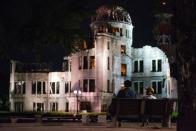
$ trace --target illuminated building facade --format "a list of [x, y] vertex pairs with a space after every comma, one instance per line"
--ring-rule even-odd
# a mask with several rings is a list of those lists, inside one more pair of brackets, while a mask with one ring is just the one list
[[[173, 82], [170, 76], [170, 68], [168, 63], [168, 59], [163, 51], [156, 47], [146, 46], [142, 48], [132, 48], [132, 37], [133, 27], [130, 16], [123, 8], [116, 6], [101, 6], [96, 12], [96, 16], [92, 17], [91, 28], [94, 37], [93, 48], [80, 51], [68, 57], [64, 57], [62, 72], [51, 72], [44, 68], [40, 70], [21, 71], [19, 71], [20, 64], [12, 60], [12, 69], [10, 75], [10, 96], [11, 110], [20, 111], [65, 111], [76, 112], [77, 108], [80, 111], [84, 110], [97, 112], [106, 111], [107, 108], [111, 101], [112, 96], [119, 91], [124, 80], [131, 79], [133, 84], [132, 86], [137, 93], [138, 98], [145, 94], [145, 88], [152, 86], [155, 90], [156, 96], [161, 98], [164, 97], [175, 97], [171, 91], [173, 86], [177, 86]], [[76, 97], [73, 90], [80, 90], [81, 94]]]

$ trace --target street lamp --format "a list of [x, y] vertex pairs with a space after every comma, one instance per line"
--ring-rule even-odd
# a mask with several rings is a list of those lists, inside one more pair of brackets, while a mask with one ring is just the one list
[[76, 107], [77, 111], [77, 115], [78, 113], [78, 97], [81, 93], [82, 92], [78, 89], [79, 90], [74, 90], [74, 94], [76, 95], [77, 103]]

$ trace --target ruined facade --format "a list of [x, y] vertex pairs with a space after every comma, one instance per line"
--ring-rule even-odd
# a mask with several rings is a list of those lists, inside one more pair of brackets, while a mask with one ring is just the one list
[[[82, 111], [83, 110], [98, 112], [105, 111], [110, 104], [112, 96], [119, 91], [124, 80], [132, 80], [132, 86], [137, 93], [137, 97], [139, 98], [144, 95], [147, 87], [152, 86], [155, 90], [155, 95], [160, 98], [165, 97], [176, 97], [176, 93], [174, 89], [176, 86], [176, 81], [170, 77], [170, 69], [168, 59], [163, 51], [156, 47], [152, 47], [147, 45], [142, 48], [132, 48], [132, 37], [133, 27], [130, 16], [123, 8], [116, 6], [101, 6], [96, 12], [96, 16], [92, 17], [91, 28], [94, 40], [93, 44], [93, 48], [80, 51], [64, 58], [62, 72], [51, 72], [45, 68], [32, 70], [28, 71], [24, 69], [23, 71], [18, 71], [16, 67], [19, 67], [18, 62], [12, 60], [12, 69], [10, 75], [10, 96], [11, 110], [20, 111], [63, 111], [76, 112], [76, 110]], [[74, 94], [74, 90], [80, 90], [82, 94]]]

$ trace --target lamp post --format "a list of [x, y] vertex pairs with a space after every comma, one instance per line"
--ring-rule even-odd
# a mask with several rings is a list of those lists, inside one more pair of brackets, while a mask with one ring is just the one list
[[76, 95], [77, 103], [76, 107], [77, 111], [77, 115], [78, 113], [78, 97], [81, 93], [82, 92], [78, 89], [79, 90], [74, 90], [74, 94]]

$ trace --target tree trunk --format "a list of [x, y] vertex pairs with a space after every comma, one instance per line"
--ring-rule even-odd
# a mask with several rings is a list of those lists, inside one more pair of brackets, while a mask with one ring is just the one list
[[195, 0], [176, 0], [176, 12], [175, 17], [177, 44], [177, 56], [178, 78], [178, 97], [179, 101], [178, 105], [179, 115], [177, 123], [177, 131], [195, 131], [196, 121], [196, 66], [195, 62], [196, 42], [196, 21], [195, 17], [196, 13], [195, 9], [196, 3], [195, 5]]

